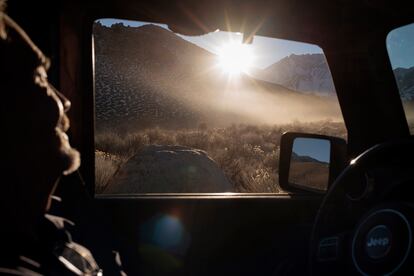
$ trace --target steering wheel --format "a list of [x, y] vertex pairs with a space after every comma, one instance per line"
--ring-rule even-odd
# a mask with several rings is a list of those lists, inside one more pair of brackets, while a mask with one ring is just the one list
[[310, 275], [386, 275], [401, 274], [406, 275], [414, 266], [412, 261], [414, 253], [413, 247], [414, 201], [414, 139], [376, 145], [363, 153], [351, 162], [329, 189], [319, 209], [313, 225], [310, 248]]

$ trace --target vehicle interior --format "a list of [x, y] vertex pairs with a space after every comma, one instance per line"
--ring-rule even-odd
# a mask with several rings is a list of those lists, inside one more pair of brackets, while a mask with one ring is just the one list
[[[69, 133], [71, 144], [81, 152], [82, 164], [78, 172], [63, 178], [56, 194], [62, 198], [62, 202], [53, 207], [52, 212], [68, 218], [77, 224], [72, 237], [91, 250], [105, 274], [111, 275], [110, 259], [113, 250], [120, 251], [124, 271], [131, 275], [410, 275], [413, 270], [414, 251], [412, 247], [414, 219], [413, 189], [414, 175], [414, 142], [412, 138], [414, 122], [409, 119], [413, 105], [403, 103], [390, 59], [387, 38], [392, 30], [414, 23], [414, 15], [410, 1], [364, 1], [246, 0], [100, 0], [21, 1], [10, 0], [7, 5], [8, 14], [25, 29], [32, 39], [52, 61], [48, 79], [73, 103], [68, 115], [72, 123]], [[93, 36], [95, 22], [103, 17], [163, 24], [175, 33], [184, 36], [199, 36], [220, 30], [242, 33], [244, 43], [255, 43], [255, 36], [292, 40], [318, 45], [323, 51], [331, 73], [346, 131], [346, 137], [334, 137], [329, 135], [295, 130], [281, 136], [279, 165], [275, 170], [281, 193], [242, 192], [222, 193], [189, 193], [95, 194], [95, 84]], [[322, 190], [293, 183], [289, 175], [296, 143], [302, 139], [321, 139], [330, 143], [329, 186]], [[412, 47], [407, 61], [414, 56]]]

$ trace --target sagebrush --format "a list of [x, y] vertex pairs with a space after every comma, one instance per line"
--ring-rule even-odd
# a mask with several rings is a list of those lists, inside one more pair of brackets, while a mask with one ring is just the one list
[[96, 189], [97, 193], [101, 192], [117, 169], [127, 160], [147, 145], [178, 145], [190, 147], [206, 151], [211, 158], [215, 160], [233, 186], [235, 192], [274, 193], [280, 192], [278, 181], [279, 149], [280, 138], [283, 132], [289, 131], [322, 134], [346, 138], [346, 132], [343, 122], [319, 121], [320, 122], [305, 123], [295, 122], [290, 124], [276, 125], [234, 125], [224, 128], [209, 128], [206, 124], [202, 124], [196, 129], [184, 129], [174, 130], [155, 128], [140, 130], [122, 134], [109, 130], [101, 130], [95, 134], [96, 153], [95, 157]]

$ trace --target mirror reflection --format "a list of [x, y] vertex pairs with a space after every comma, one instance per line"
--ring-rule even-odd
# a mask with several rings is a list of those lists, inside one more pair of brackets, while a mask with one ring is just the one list
[[329, 175], [330, 151], [331, 146], [329, 140], [312, 138], [295, 138], [293, 143], [289, 174], [289, 182], [302, 187], [324, 191], [328, 189]]

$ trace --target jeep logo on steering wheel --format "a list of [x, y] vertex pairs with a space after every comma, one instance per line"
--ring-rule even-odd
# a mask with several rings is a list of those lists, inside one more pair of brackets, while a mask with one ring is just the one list
[[388, 228], [384, 225], [377, 225], [370, 230], [367, 235], [365, 245], [365, 250], [368, 256], [373, 259], [377, 259], [385, 257], [388, 253], [391, 247], [391, 233]]
[[389, 239], [386, 237], [382, 238], [370, 238], [366, 245], [367, 247], [384, 246], [388, 246], [389, 243]]

